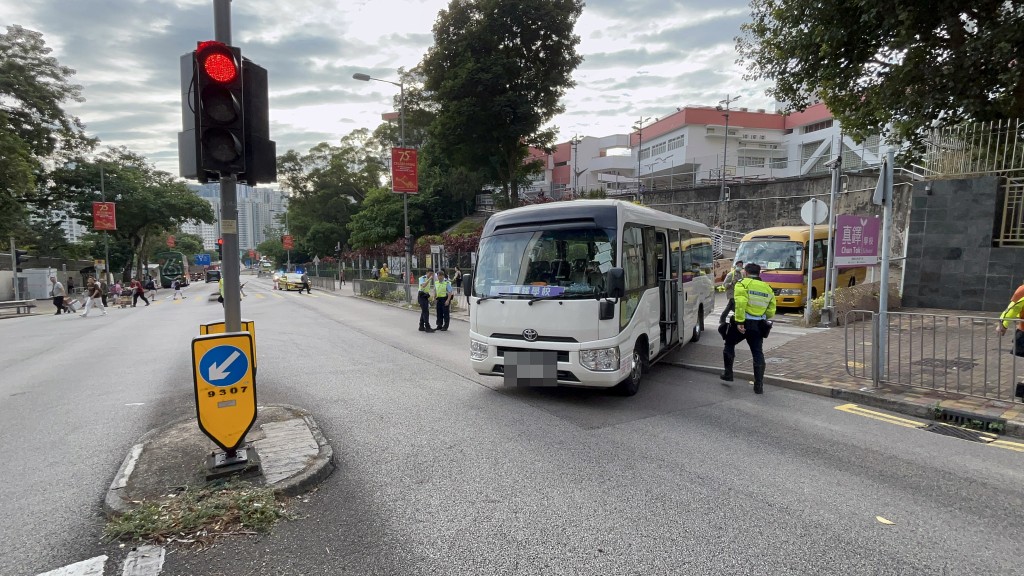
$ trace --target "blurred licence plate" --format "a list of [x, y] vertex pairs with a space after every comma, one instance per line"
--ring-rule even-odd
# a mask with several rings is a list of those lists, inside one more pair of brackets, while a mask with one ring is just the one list
[[509, 386], [557, 386], [557, 351], [506, 351], [504, 355], [504, 385]]

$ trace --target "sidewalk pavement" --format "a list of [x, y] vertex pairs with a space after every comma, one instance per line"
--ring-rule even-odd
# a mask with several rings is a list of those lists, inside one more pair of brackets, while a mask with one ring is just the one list
[[[199, 429], [196, 418], [191, 417], [176, 421], [148, 432], [131, 449], [109, 488], [104, 501], [104, 512], [109, 516], [120, 514], [130, 509], [133, 504], [145, 500], [156, 501], [185, 486], [200, 486], [206, 483], [206, 458], [217, 448]], [[294, 496], [310, 490], [330, 475], [334, 468], [332, 448], [309, 413], [295, 407], [277, 405], [259, 407], [256, 421], [246, 436], [246, 443], [251, 444], [260, 466], [259, 474], [251, 479], [255, 483], [273, 488], [278, 493]]]
[[[826, 328], [804, 328], [796, 325], [800, 314], [778, 314], [772, 335], [764, 342], [767, 367], [765, 380], [766, 384], [822, 395], [927, 419], [934, 419], [941, 413], [955, 422], [961, 423], [973, 420], [996, 421], [1003, 424], [1002, 434], [1024, 438], [1024, 404], [932, 389], [893, 385], [874, 386], [871, 380], [852, 376], [846, 370], [846, 335], [844, 327]], [[669, 355], [667, 364], [718, 374], [721, 370], [723, 342], [716, 331], [719, 312], [726, 303], [720, 294], [716, 303], [716, 311], [707, 317], [707, 330], [699, 342], [689, 344]], [[734, 367], [738, 382], [745, 379], [752, 383], [752, 360], [748, 348], [742, 343], [736, 347], [737, 355]], [[929, 309], [908, 311], [955, 316], [980, 316], [975, 312]], [[468, 321], [469, 315], [465, 297], [460, 296], [460, 307], [450, 313], [453, 319]], [[341, 294], [387, 305], [418, 311], [417, 305], [388, 303], [353, 295], [351, 288]], [[903, 365], [912, 364], [911, 349], [900, 349]], [[990, 330], [991, 324], [975, 328]], [[856, 334], [863, 334], [862, 328]]]
[[[792, 324], [795, 317], [777, 317], [776, 327], [765, 341], [766, 374], [764, 383], [868, 405], [927, 419], [933, 419], [941, 414], [959, 423], [977, 420], [1002, 422], [1004, 435], [1024, 437], [1024, 404], [925, 388], [885, 384], [875, 387], [870, 379], [851, 376], [846, 369], [846, 335], [844, 327], [826, 328], [800, 328]], [[700, 342], [688, 345], [670, 355], [668, 363], [687, 368], [716, 373], [721, 372], [723, 342], [717, 331], [717, 316], [712, 314], [707, 330]], [[737, 356], [734, 367], [738, 383], [744, 379], [752, 383], [752, 360], [749, 350], [743, 342], [736, 347]], [[954, 315], [970, 315], [978, 313], [946, 310], [926, 310], [930, 313]], [[900, 355], [904, 365], [910, 364], [910, 351], [904, 348], [895, 352]], [[787, 333], [804, 332], [787, 339]]]

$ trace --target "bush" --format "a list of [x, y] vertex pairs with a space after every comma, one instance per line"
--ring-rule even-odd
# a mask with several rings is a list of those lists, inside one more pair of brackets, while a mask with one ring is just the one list
[[377, 281], [381, 282], [390, 283], [396, 283], [398, 282], [396, 278], [392, 276], [388, 275], [383, 275], [379, 277]]
[[[839, 325], [844, 322], [847, 314], [853, 310], [879, 311], [879, 282], [873, 282], [850, 287], [840, 287], [835, 290], [833, 303], [835, 324]], [[820, 296], [811, 301], [811, 326], [815, 326], [821, 321], [821, 311], [824, 306], [824, 296]], [[888, 299], [888, 310], [892, 311], [901, 308], [901, 299], [897, 285], [890, 283]]]
[[406, 302], [406, 294], [404, 290], [394, 290], [387, 294], [386, 300], [392, 302]]

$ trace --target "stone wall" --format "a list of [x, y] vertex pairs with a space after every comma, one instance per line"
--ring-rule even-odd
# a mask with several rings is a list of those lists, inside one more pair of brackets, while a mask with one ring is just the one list
[[1024, 280], [1024, 248], [993, 248], [1001, 207], [1001, 177], [991, 176], [981, 178], [919, 182], [914, 185], [902, 303], [907, 306], [982, 311], [1001, 311], [1007, 304], [1012, 293]]
[[[801, 206], [813, 197], [828, 203], [832, 177], [824, 176], [766, 182], [729, 183], [729, 199], [719, 206], [719, 186], [673, 191], [652, 191], [644, 194], [644, 205], [704, 223], [712, 227], [718, 221], [723, 229], [745, 233], [770, 226], [803, 225], [800, 214]], [[843, 175], [844, 190], [837, 198], [836, 214], [882, 215], [882, 207], [873, 205], [871, 201], [878, 178], [878, 171], [858, 175]], [[893, 231], [890, 239], [892, 257], [902, 256], [911, 198], [911, 187], [898, 177], [894, 191], [895, 209]]]

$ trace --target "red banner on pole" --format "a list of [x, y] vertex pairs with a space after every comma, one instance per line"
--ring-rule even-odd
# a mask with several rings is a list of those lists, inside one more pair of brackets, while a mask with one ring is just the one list
[[416, 194], [418, 191], [417, 150], [409, 148], [397, 148], [392, 148], [391, 168], [392, 184], [393, 192], [408, 194]]
[[289, 250], [293, 249], [293, 237], [290, 235], [285, 235], [281, 237], [284, 250]]
[[251, 249], [248, 252], [249, 258], [254, 258], [255, 256], [255, 251]]
[[175, 246], [175, 238], [173, 235], [169, 235], [166, 242], [168, 247], [170, 248], [174, 248]]
[[93, 202], [94, 230], [117, 230], [116, 223], [116, 214], [115, 203], [111, 202]]

